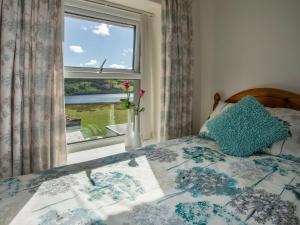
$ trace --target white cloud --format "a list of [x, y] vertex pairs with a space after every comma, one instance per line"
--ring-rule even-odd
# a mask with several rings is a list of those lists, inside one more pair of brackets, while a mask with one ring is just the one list
[[83, 50], [81, 46], [74, 45], [70, 45], [72, 46], [69, 46], [69, 50], [75, 53], [83, 53]]
[[93, 28], [92, 32], [98, 35], [105, 36], [109, 36], [110, 34], [110, 28], [109, 30], [110, 26], [109, 25], [102, 23], [98, 25]]
[[81, 28], [85, 31], [87, 31], [89, 29], [85, 26], [84, 26]]
[[127, 68], [123, 65], [117, 64], [112, 64], [108, 67], [118, 69], [125, 69]]
[[85, 63], [85, 65], [90, 66], [97, 64], [97, 60], [93, 59], [89, 60], [91, 61]]
[[127, 56], [129, 53], [133, 53], [133, 49], [131, 48], [126, 48], [128, 49], [123, 49], [122, 54], [123, 56]]

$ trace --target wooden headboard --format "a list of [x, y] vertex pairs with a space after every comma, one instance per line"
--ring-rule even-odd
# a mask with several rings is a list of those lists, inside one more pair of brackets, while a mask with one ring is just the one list
[[[241, 99], [246, 96], [252, 96], [256, 98], [262, 104], [267, 107], [282, 108], [289, 108], [297, 110], [300, 110], [300, 95], [289, 91], [279, 89], [271, 88], [254, 88], [256, 89], [251, 89], [240, 92], [232, 96], [225, 101], [226, 102], [231, 103], [235, 103], [239, 101]], [[213, 108], [214, 110], [218, 103], [221, 99], [220, 93], [216, 93], [214, 96], [214, 104]]]

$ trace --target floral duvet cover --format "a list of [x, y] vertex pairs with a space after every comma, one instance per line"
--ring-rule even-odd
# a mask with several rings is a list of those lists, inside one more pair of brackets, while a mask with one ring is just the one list
[[53, 169], [35, 174], [0, 180], [0, 224], [13, 224], [17, 225], [30, 224], [60, 225], [75, 224], [112, 225], [180, 225], [229, 224], [286, 224], [290, 225], [299, 224], [300, 210], [300, 159], [293, 157], [285, 156], [279, 157], [263, 154], [245, 158], [240, 158], [228, 156], [220, 152], [215, 142], [195, 137], [184, 137], [156, 145], [151, 145], [131, 153], [126, 153], [78, 164]]

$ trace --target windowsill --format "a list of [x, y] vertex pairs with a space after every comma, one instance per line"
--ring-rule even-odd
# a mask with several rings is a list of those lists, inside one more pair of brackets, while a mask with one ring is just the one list
[[[117, 144], [101, 147], [91, 149], [77, 152], [69, 153], [68, 156], [67, 163], [68, 165], [73, 164], [84, 162], [97, 159], [106, 157], [108, 156], [120, 154], [126, 152], [124, 143], [120, 143], [118, 144]], [[148, 140], [143, 143], [143, 146], [158, 143], [154, 140]]]
[[86, 151], [108, 147], [114, 145], [120, 144], [124, 142], [124, 136], [115, 136], [117, 137], [112, 137], [108, 138], [98, 139], [87, 141], [72, 144], [68, 144], [67, 147], [68, 154], [70, 154], [82, 151], [86, 152]]

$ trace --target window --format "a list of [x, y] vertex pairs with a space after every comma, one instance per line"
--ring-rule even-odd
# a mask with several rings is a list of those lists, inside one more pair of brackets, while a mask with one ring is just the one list
[[[76, 143], [84, 141], [120, 136], [125, 134], [127, 118], [127, 113], [120, 101], [121, 98], [125, 98], [127, 96], [122, 91], [122, 87], [123, 80], [91, 79], [65, 79], [65, 107], [67, 139], [68, 144]], [[138, 82], [134, 80], [130, 80], [132, 85], [138, 85]], [[135, 98], [132, 94], [131, 99]]]
[[74, 67], [82, 67], [95, 68], [99, 69], [102, 65], [102, 69], [116, 69], [133, 70], [134, 66], [134, 59], [133, 55], [135, 34], [135, 26], [117, 24], [117, 25], [106, 22], [95, 21], [79, 18], [69, 16], [65, 16], [65, 44], [64, 46], [65, 66]]
[[[65, 107], [67, 140], [67, 144], [76, 144], [91, 141], [95, 141], [100, 142], [105, 139], [115, 137], [119, 137], [125, 134], [127, 118], [127, 113], [120, 101], [121, 98], [125, 98], [121, 85], [124, 80], [129, 80], [136, 90], [139, 88], [141, 76], [140, 73], [140, 25], [139, 16], [125, 13], [123, 18], [122, 10], [112, 9], [111, 15], [106, 8], [105, 13], [99, 4], [88, 2], [66, 1], [65, 5], [64, 44], [65, 90]], [[135, 101], [135, 94], [131, 94], [131, 98]]]

